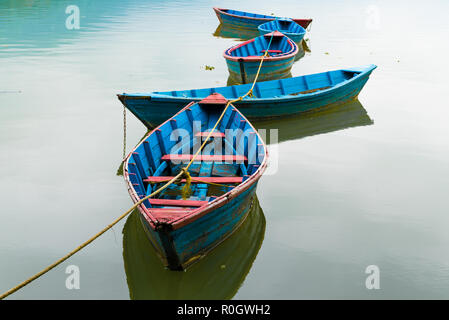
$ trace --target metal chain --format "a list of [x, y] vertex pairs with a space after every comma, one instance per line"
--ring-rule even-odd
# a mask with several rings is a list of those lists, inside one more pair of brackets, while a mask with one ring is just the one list
[[126, 114], [126, 108], [124, 105], [123, 114], [123, 160], [121, 161], [124, 161], [126, 156], [126, 137], [127, 131]]

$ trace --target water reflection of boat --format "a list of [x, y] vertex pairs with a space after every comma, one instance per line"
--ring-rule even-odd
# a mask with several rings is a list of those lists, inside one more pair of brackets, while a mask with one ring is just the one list
[[303, 39], [302, 44], [301, 42], [304, 51], [308, 53], [312, 52], [311, 51], [310, 46], [310, 38], [306, 38], [308, 39]]
[[256, 30], [241, 29], [233, 28], [227, 25], [221, 24], [219, 24], [217, 28], [213, 34], [214, 37], [229, 38], [239, 40], [248, 40], [256, 37], [260, 35], [258, 31]]
[[[227, 86], [239, 85], [243, 84], [241, 82], [241, 79], [236, 79], [230, 74], [228, 77], [227, 82]], [[292, 78], [292, 73], [290, 72], [282, 79], [285, 79]]]
[[229, 299], [233, 297], [241, 286], [253, 263], [262, 244], [265, 232], [265, 217], [256, 196], [248, 217], [237, 232], [224, 242], [205, 258], [200, 261], [185, 272], [174, 272], [164, 269], [154, 249], [148, 240], [140, 220], [141, 216], [138, 211], [134, 211], [127, 220], [123, 230], [123, 251], [124, 265], [131, 299]]
[[301, 40], [301, 41], [298, 45], [298, 52], [296, 56], [295, 57], [295, 62], [304, 57], [306, 52], [310, 53], [310, 50], [305, 40]]
[[[372, 125], [374, 122], [369, 116], [360, 102], [356, 99], [341, 105], [335, 105], [318, 109], [314, 111], [283, 119], [277, 119], [262, 121], [252, 121], [252, 124], [258, 129], [278, 129], [278, 142], [300, 139], [305, 137], [332, 132], [353, 127]], [[275, 141], [266, 141], [266, 143], [272, 143]]]

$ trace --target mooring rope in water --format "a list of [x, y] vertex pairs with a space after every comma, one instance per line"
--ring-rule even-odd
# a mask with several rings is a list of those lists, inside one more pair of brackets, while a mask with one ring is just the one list
[[[110, 229], [145, 201], [161, 192], [180, 178], [183, 177], [186, 179], [186, 183], [183, 189], [183, 193], [187, 184], [190, 189], [191, 178], [188, 169], [203, 148], [222, 119], [228, 107], [234, 102], [240, 101], [252, 93], [260, 72], [265, 57], [268, 56], [268, 51], [274, 35], [272, 35], [265, 53], [262, 57], [260, 64], [253, 83], [249, 91], [244, 95], [236, 99], [228, 101], [222, 113], [211, 131], [210, 131], [202, 145], [192, 158], [186, 167], [182, 168], [180, 172], [165, 184], [154, 192], [138, 201], [124, 213], [111, 223], [95, 235], [73, 250], [55, 262], [13, 288], [0, 295], [0, 301], [19, 290], [51, 270], [84, 248]], [[124, 124], [126, 128], [126, 111], [124, 113]], [[126, 143], [126, 129], [124, 130], [124, 140]], [[125, 151], [126, 145], [125, 144], [124, 149]]]
[[18, 285], [15, 287], [0, 295], [0, 301], [27, 285], [41, 276], [54, 268], [81, 250], [99, 237], [103, 234], [110, 229], [135, 209], [146, 200], [156, 195], [165, 189], [170, 185], [177, 179], [183, 175], [182, 171], [163, 186], [155, 191], [151, 194], [143, 198], [137, 202], [129, 209], [119, 217], [110, 224], [88, 240], [72, 251], [49, 266]]

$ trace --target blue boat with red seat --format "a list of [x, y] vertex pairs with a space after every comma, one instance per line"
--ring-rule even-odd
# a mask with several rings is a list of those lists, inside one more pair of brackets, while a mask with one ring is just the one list
[[278, 31], [285, 35], [298, 44], [302, 41], [306, 33], [306, 30], [298, 24], [291, 19], [287, 18], [281, 18], [265, 23], [259, 26], [258, 29], [261, 35], [266, 35], [264, 34], [270, 33], [274, 31]]
[[[372, 72], [376, 68], [375, 64], [362, 67], [356, 67], [300, 76], [284, 79], [261, 82], [255, 84], [252, 97], [246, 97], [242, 100], [234, 103], [237, 108], [249, 119], [263, 119], [284, 117], [309, 111], [333, 104], [337, 105], [356, 98], [368, 80]], [[124, 106], [149, 128], [153, 128], [170, 117], [191, 101], [199, 101], [211, 94], [216, 92], [222, 94], [225, 98], [230, 100], [235, 99], [247, 92], [251, 88], [251, 84], [172, 91], [159, 91], [148, 93], [127, 93], [119, 94], [118, 97]]]
[[199, 102], [192, 102], [168, 120], [149, 133], [126, 158], [124, 164], [124, 176], [131, 198], [135, 203], [150, 194], [179, 173], [192, 158], [223, 112], [225, 113], [212, 135], [211, 141], [194, 160], [188, 170], [189, 174], [158, 194], [156, 198], [146, 199], [138, 208], [143, 218], [144, 227], [149, 238], [163, 262], [170, 270], [183, 270], [199, 259], [234, 232], [246, 218], [260, 178], [267, 165], [267, 153], [266, 146], [256, 130], [238, 110], [231, 105], [224, 110], [227, 100], [217, 92]]
[[[238, 29], [250, 29], [257, 30], [257, 27], [262, 24], [279, 18], [279, 17], [246, 12], [242, 11], [213, 7], [214, 10], [220, 22], [228, 25]], [[307, 28], [312, 21], [312, 19], [291, 19], [304, 28]]]
[[274, 31], [265, 35], [257, 37], [234, 46], [226, 50], [223, 55], [226, 61], [230, 75], [234, 80], [240, 80], [242, 84], [253, 82], [255, 78], [264, 54], [268, 51], [268, 55], [263, 60], [263, 64], [258, 77], [257, 81], [264, 81], [283, 78], [287, 77], [290, 73], [291, 67], [295, 61], [295, 57], [299, 50], [297, 45], [289, 38], [278, 31]]

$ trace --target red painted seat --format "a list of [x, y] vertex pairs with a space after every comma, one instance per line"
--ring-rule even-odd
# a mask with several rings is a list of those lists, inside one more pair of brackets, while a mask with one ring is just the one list
[[153, 205], [165, 206], [186, 207], [200, 207], [209, 203], [207, 202], [209, 201], [186, 200], [166, 199], [149, 199], [150, 204]]
[[[231, 176], [229, 177], [192, 177], [192, 183], [202, 183], [195, 180], [196, 179], [206, 182], [224, 184], [229, 184], [240, 183], [244, 180], [243, 179], [242, 177]], [[171, 176], [151, 176], [145, 179], [144, 178], [144, 182], [153, 183], [163, 182], [168, 181], [174, 177]], [[182, 181], [184, 184], [186, 181], [184, 178]]]
[[[217, 137], [224, 138], [225, 136], [226, 135], [222, 132], [213, 132], [211, 135], [211, 137]], [[206, 137], [208, 136], [210, 132], [199, 132], [194, 136], [199, 137]]]
[[[282, 50], [268, 50], [268, 51], [268, 53], [282, 53]], [[263, 53], [266, 51], [267, 51], [267, 50], [262, 50], [260, 51]]]
[[[195, 161], [219, 161], [224, 162], [243, 161], [247, 161], [247, 157], [243, 155], [200, 155], [196, 156]], [[175, 160], [182, 161], [186, 160], [190, 160], [194, 157], [193, 156], [192, 154], [169, 154], [162, 156], [161, 160], [166, 161]]]
[[148, 208], [144, 207], [144, 211], [149, 215], [161, 222], [169, 223], [175, 220], [183, 217], [191, 213], [194, 209], [186, 208]]

